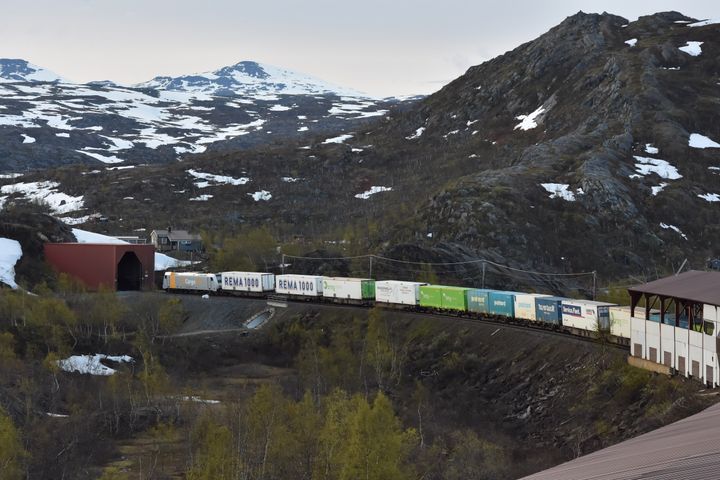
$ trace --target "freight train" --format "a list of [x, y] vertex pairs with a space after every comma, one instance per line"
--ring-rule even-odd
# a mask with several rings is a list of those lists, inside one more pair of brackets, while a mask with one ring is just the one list
[[447, 314], [462, 317], [489, 319], [543, 328], [593, 338], [601, 336], [619, 345], [628, 346], [630, 338], [630, 308], [609, 303], [560, 297], [550, 295], [430, 284], [421, 282], [389, 280], [377, 281], [371, 279], [288, 274], [276, 275], [268, 273], [245, 272], [198, 273], [194, 272], [166, 272], [163, 279], [163, 288], [168, 292], [202, 293], [266, 298], [270, 296], [286, 300], [317, 301], [398, 309], [418, 312]]

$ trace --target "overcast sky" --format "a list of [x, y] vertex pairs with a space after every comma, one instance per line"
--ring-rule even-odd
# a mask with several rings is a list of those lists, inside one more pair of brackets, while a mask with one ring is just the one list
[[720, 0], [683, 1], [643, 0], [568, 1], [400, 0], [367, 0], [354, 2], [333, 0], [1, 0], [0, 57], [23, 58], [77, 82], [110, 79], [120, 83], [135, 84], [158, 75], [175, 75], [207, 71], [247, 59], [300, 71], [331, 82], [376, 95], [430, 93], [475, 65], [531, 40], [578, 11], [615, 13], [634, 21], [639, 16], [672, 9], [697, 18], [720, 18]]

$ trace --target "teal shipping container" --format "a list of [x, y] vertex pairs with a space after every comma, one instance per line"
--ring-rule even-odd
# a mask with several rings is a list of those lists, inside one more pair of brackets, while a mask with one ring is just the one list
[[488, 313], [489, 295], [490, 289], [469, 289], [466, 293], [467, 299], [467, 303], [468, 311], [472, 312], [481, 313]]
[[489, 292], [488, 297], [488, 314], [500, 315], [508, 317], [514, 317], [514, 305], [515, 295], [513, 292], [497, 291], [494, 290]]

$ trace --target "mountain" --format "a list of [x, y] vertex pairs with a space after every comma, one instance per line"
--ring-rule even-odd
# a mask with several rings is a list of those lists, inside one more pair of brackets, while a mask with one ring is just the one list
[[281, 69], [244, 61], [211, 74], [180, 77], [176, 79], [157, 79], [137, 87], [123, 87], [106, 80], [84, 84], [60, 83], [61, 77], [21, 60], [1, 60], [0, 64], [6, 83], [0, 83], [0, 172], [23, 172], [38, 168], [48, 168], [77, 163], [94, 164], [137, 164], [171, 162], [184, 155], [213, 150], [246, 148], [326, 132], [341, 132], [358, 127], [370, 118], [384, 115], [390, 106], [401, 102], [393, 99], [377, 100], [361, 96], [355, 92]]
[[[301, 141], [269, 143], [246, 150], [205, 152], [181, 163], [91, 173], [71, 169], [5, 181], [7, 185], [42, 179], [55, 182], [55, 191], [82, 197], [83, 209], [69, 215], [91, 223], [90, 214], [109, 218], [96, 228], [116, 233], [178, 222], [189, 228], [225, 231], [253, 225], [268, 226], [279, 239], [323, 239], [329, 245], [351, 244], [356, 251], [373, 251], [413, 261], [458, 262], [484, 258], [525, 270], [565, 273], [598, 271], [601, 282], [630, 277], [639, 278], [677, 269], [686, 257], [696, 268], [719, 256], [716, 239], [720, 233], [720, 120], [717, 83], [720, 76], [719, 26], [668, 11], [630, 21], [610, 14], [587, 14], [580, 12], [534, 40], [476, 67], [422, 101], [392, 109], [371, 123], [334, 134], [310, 135]], [[521, 285], [566, 292], [590, 287], [570, 277], [564, 281], [499, 269], [488, 269], [487, 285], [507, 289]], [[441, 280], [477, 285], [484, 273], [478, 263], [461, 266], [439, 266], [435, 269]], [[395, 265], [375, 264], [374, 273], [411, 277], [418, 273]], [[2, 186], [7, 203], [27, 196]]]
[[247, 96], [264, 98], [268, 96], [283, 95], [333, 95], [351, 97], [369, 98], [369, 96], [354, 90], [330, 84], [311, 76], [272, 66], [251, 61], [244, 61], [210, 72], [174, 77], [160, 76], [134, 87], [187, 92], [197, 92], [210, 95], [227, 96]]
[[21, 59], [12, 59], [2, 58], [0, 61], [0, 83], [17, 82], [67, 82], [69, 81], [51, 71], [35, 65]]

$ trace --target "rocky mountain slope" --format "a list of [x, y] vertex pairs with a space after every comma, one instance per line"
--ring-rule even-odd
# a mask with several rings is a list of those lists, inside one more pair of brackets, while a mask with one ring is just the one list
[[275, 141], [300, 138], [310, 133], [333, 132], [354, 128], [373, 117], [382, 116], [390, 106], [399, 102], [393, 99], [374, 99], [355, 91], [331, 85], [309, 76], [253, 62], [242, 62], [211, 73], [172, 78], [163, 76], [133, 87], [122, 87], [109, 81], [73, 84], [50, 72], [21, 60], [0, 59], [0, 173], [20, 172], [69, 164], [82, 163], [94, 165], [155, 163], [173, 161], [184, 155], [222, 149], [240, 149]]
[[[196, 228], [233, 229], [246, 225], [266, 225], [280, 238], [304, 237], [356, 241], [370, 249], [413, 260], [456, 261], [483, 257], [531, 270], [566, 272], [599, 270], [602, 279], [659, 274], [678, 267], [685, 257], [697, 268], [709, 257], [718, 255], [715, 239], [720, 231], [720, 46], [717, 41], [720, 25], [669, 12], [643, 17], [634, 22], [609, 14], [576, 14], [537, 39], [472, 69], [437, 93], [409, 108], [394, 108], [368, 126], [349, 129], [342, 135], [312, 135], [298, 143], [266, 144], [251, 151], [207, 152], [180, 164], [109, 171], [59, 170], [50, 176], [69, 195], [84, 195], [84, 210], [71, 215], [99, 214], [111, 218], [102, 228], [125, 231], [172, 221]], [[443, 279], [476, 284], [482, 272], [476, 266], [449, 271]], [[29, 188], [4, 186], [2, 192], [8, 202], [23, 196], [11, 192]], [[529, 279], [505, 279], [496, 286], [512, 287]], [[5, 180], [16, 185], [40, 178]]]

